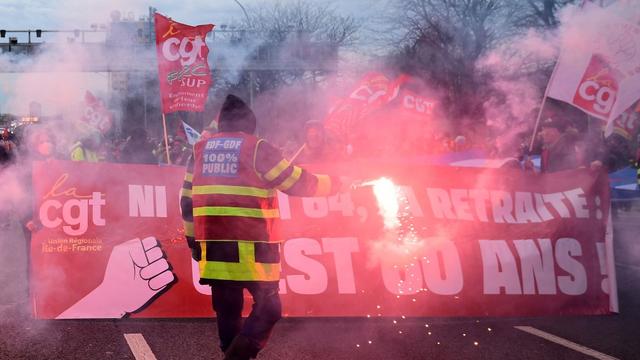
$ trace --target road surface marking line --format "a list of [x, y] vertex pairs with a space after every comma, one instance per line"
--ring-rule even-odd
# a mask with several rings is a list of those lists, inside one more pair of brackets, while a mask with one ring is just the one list
[[629, 264], [618, 262], [616, 262], [615, 265], [618, 266], [625, 268], [637, 270], [640, 270], [640, 266]]
[[619, 359], [603, 353], [597, 351], [584, 346], [554, 335], [529, 326], [513, 326], [517, 329], [542, 338], [560, 345], [564, 346], [573, 350], [598, 359], [603, 360], [619, 360]]
[[151, 350], [149, 346], [142, 335], [143, 334], [123, 334], [136, 360], [157, 360], [155, 356]]

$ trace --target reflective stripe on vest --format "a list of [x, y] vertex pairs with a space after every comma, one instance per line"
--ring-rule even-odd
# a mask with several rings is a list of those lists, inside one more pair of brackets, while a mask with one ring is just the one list
[[251, 196], [263, 198], [267, 198], [275, 196], [275, 192], [271, 190], [260, 188], [243, 186], [221, 185], [204, 185], [202, 186], [193, 186], [192, 190], [192, 194], [196, 195], [200, 195], [223, 194], [230, 195]]
[[83, 148], [81, 143], [77, 143], [72, 146], [72, 149], [70, 155], [70, 159], [74, 161], [100, 162], [98, 154], [90, 150]]
[[268, 181], [272, 181], [278, 177], [290, 164], [286, 159], [283, 159], [273, 168], [264, 175], [265, 180]]
[[285, 191], [292, 187], [299, 179], [302, 173], [302, 169], [300, 167], [294, 166], [292, 173], [278, 188], [281, 190]]
[[208, 206], [204, 207], [194, 207], [193, 212], [194, 217], [201, 216], [234, 216], [256, 218], [276, 218], [280, 215], [278, 209], [270, 209], [248, 208], [234, 207], [212, 206]]
[[280, 263], [260, 263], [255, 261], [255, 243], [251, 242], [234, 242], [238, 245], [239, 262], [213, 261], [207, 261], [207, 246], [201, 243], [202, 259], [199, 263], [200, 277], [204, 279], [232, 280], [237, 281], [278, 281], [280, 278]]

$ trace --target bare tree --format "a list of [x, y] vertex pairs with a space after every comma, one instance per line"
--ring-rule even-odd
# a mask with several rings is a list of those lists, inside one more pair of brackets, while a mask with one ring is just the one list
[[481, 87], [484, 82], [483, 75], [476, 72], [476, 61], [504, 37], [513, 31], [510, 21], [510, 17], [513, 10], [508, 1], [498, 0], [396, 0], [396, 10], [391, 19], [402, 30], [400, 41], [395, 40], [401, 45], [393, 58], [393, 63], [402, 70], [422, 78], [434, 86], [446, 90], [447, 95], [442, 102], [451, 117], [454, 121], [468, 117], [482, 111]]
[[316, 4], [299, 0], [291, 3], [266, 3], [250, 8], [248, 17], [243, 26], [262, 37], [266, 41], [270, 43], [281, 43], [288, 39], [292, 33], [303, 33], [308, 35], [312, 41], [325, 41], [340, 46], [353, 45], [356, 33], [360, 26], [353, 16], [340, 16], [329, 4]]
[[575, 0], [526, 0], [522, 10], [514, 19], [514, 24], [521, 27], [534, 27], [553, 28], [559, 26], [558, 11], [566, 5], [579, 2]]
[[[329, 4], [298, 0], [294, 2], [270, 2], [247, 8], [247, 17], [234, 27], [244, 31], [236, 31], [234, 46], [245, 47], [250, 52], [240, 67], [239, 76], [225, 86], [225, 91], [230, 90], [254, 101], [255, 109], [261, 116], [262, 130], [268, 132], [270, 128], [278, 128], [277, 134], [291, 133], [289, 139], [300, 131], [305, 121], [321, 116], [313, 99], [317, 98], [318, 85], [328, 72], [336, 70], [339, 50], [354, 44], [360, 24], [354, 17], [341, 15]], [[294, 108], [306, 109], [292, 115]]]
[[253, 76], [253, 85], [256, 93], [272, 90], [284, 85], [290, 85], [302, 80], [316, 81], [323, 73], [322, 69], [332, 67], [327, 64], [336, 61], [339, 49], [353, 44], [360, 25], [353, 17], [340, 15], [328, 4], [318, 4], [301, 1], [288, 3], [265, 3], [248, 9], [248, 17], [241, 26], [247, 30], [247, 36], [260, 39], [262, 43], [256, 48], [253, 56], [268, 67], [270, 63], [287, 62], [295, 66], [284, 69], [274, 66], [273, 70], [265, 69], [251, 74], [247, 71], [244, 75], [245, 80], [249, 82], [249, 76]]

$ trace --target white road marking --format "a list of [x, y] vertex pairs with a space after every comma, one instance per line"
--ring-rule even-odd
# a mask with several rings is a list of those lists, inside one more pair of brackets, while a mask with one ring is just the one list
[[603, 353], [597, 351], [584, 346], [554, 335], [529, 326], [513, 326], [517, 329], [542, 338], [560, 345], [564, 346], [573, 350], [584, 354], [600, 360], [619, 360], [619, 359]]
[[151, 350], [149, 346], [142, 335], [143, 334], [123, 334], [136, 360], [157, 360], [155, 356]]
[[616, 262], [615, 265], [620, 267], [632, 269], [636, 270], [640, 270], [640, 266], [636, 265], [629, 264], [618, 262]]

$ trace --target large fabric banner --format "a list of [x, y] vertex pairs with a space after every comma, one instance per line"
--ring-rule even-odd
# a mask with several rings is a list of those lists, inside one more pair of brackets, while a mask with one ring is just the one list
[[[278, 194], [283, 242], [281, 249], [283, 269], [280, 284], [285, 316], [517, 316], [569, 314], [606, 314], [617, 309], [611, 238], [606, 236], [609, 198], [606, 175], [583, 169], [548, 175], [525, 174], [518, 171], [427, 166], [379, 161], [310, 166], [315, 172], [346, 175], [363, 180], [357, 189], [329, 197], [299, 198]], [[32, 238], [31, 294], [36, 318], [202, 317], [212, 315], [210, 289], [197, 283], [197, 267], [184, 240], [179, 209], [179, 191], [185, 171], [183, 167], [54, 161], [34, 164], [34, 213], [43, 226]]]
[[160, 89], [162, 101], [162, 113], [169, 113], [183, 111], [200, 112], [204, 110], [204, 106], [206, 102], [208, 91], [212, 81], [209, 66], [207, 60], [209, 50], [205, 41], [207, 33], [213, 29], [214, 25], [209, 24], [205, 25], [191, 26], [176, 22], [158, 13], [155, 13], [156, 45], [158, 64]]

